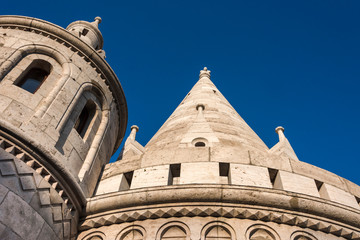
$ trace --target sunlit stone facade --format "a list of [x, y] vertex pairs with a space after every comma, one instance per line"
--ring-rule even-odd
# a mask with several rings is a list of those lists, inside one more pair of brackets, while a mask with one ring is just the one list
[[97, 17], [94, 22], [78, 21], [70, 24], [66, 29], [38, 19], [15, 16], [1, 16], [0, 21], [0, 218], [0, 239], [8, 239], [151, 240], [281, 240], [305, 240], [360, 239], [360, 187], [334, 174], [299, 160], [284, 133], [284, 128], [278, 127], [279, 142], [269, 149], [236, 111], [211, 81], [210, 71], [205, 68], [200, 71], [199, 79], [177, 108], [150, 141], [144, 147], [136, 141], [137, 126], [132, 126], [118, 161], [109, 164], [110, 157], [122, 142], [127, 124], [127, 109], [125, 97], [119, 80], [104, 59], [105, 53], [102, 49], [103, 39], [97, 25], [102, 21]]

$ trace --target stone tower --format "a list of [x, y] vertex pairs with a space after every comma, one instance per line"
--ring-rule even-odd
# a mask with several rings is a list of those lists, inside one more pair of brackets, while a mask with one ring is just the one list
[[38, 19], [15, 16], [0, 16], [0, 239], [31, 239], [128, 240], [325, 240], [345, 239], [360, 240], [360, 187], [345, 179], [299, 160], [284, 133], [284, 128], [276, 127], [280, 142], [269, 149], [230, 104], [211, 81], [210, 71], [205, 68], [200, 71], [199, 80], [159, 130], [145, 147], [135, 140], [139, 127], [133, 126], [124, 146], [120, 159], [114, 163], [108, 164], [111, 155], [119, 146], [124, 136], [127, 123], [127, 106], [122, 88], [116, 76], [104, 59], [103, 39], [97, 25], [102, 21], [97, 17], [94, 22], [76, 21], [65, 29]]
[[210, 71], [205, 68], [200, 73], [199, 80], [151, 140], [143, 147], [136, 140], [137, 126], [133, 126], [130, 135], [126, 140], [121, 160], [106, 166], [96, 191], [96, 195], [88, 200], [85, 217], [81, 218], [79, 240], [109, 239], [124, 240], [268, 240], [313, 240], [360, 239], [360, 212], [359, 201], [360, 187], [332, 173], [300, 161], [284, 134], [284, 128], [278, 127], [279, 142], [270, 150], [235, 110], [210, 80]]
[[65, 29], [38, 19], [16, 16], [0, 16], [0, 23], [0, 196], [0, 239], [74, 239], [77, 235], [78, 218], [86, 205], [86, 198], [92, 196], [102, 169], [109, 160], [113, 152], [119, 147], [125, 132], [127, 121], [127, 106], [122, 88], [116, 76], [104, 59], [103, 39], [98, 27], [101, 20], [98, 16], [94, 22], [77, 21], [71, 24]]

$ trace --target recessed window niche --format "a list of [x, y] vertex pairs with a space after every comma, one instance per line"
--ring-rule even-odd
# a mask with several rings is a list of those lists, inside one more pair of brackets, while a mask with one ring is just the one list
[[196, 138], [192, 141], [192, 145], [195, 147], [201, 147], [199, 148], [203, 147], [205, 147], [209, 144], [208, 143], [207, 139], [203, 138]]
[[89, 100], [84, 107], [81, 112], [76, 122], [75, 123], [74, 127], [81, 137], [84, 138], [86, 133], [94, 118], [96, 114], [96, 105], [93, 101]]
[[195, 147], [205, 147], [206, 146], [205, 142], [199, 141], [195, 143]]
[[33, 94], [37, 91], [45, 80], [46, 80], [50, 73], [52, 68], [51, 64], [46, 61], [38, 59], [37, 59], [30, 64], [26, 71], [24, 71], [25, 74], [18, 79], [18, 80], [14, 82], [15, 85]]

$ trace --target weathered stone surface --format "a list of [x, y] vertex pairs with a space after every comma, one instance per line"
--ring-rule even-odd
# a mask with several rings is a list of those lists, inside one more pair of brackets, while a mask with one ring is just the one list
[[36, 239], [42, 228], [44, 221], [40, 215], [24, 201], [12, 192], [9, 192], [4, 200], [0, 206], [0, 218], [3, 223], [4, 224], [22, 238], [25, 239]]
[[5, 185], [0, 184], [0, 204], [4, 199], [9, 190], [4, 186]]
[[[150, 167], [141, 169], [134, 171], [134, 174], [132, 180], [131, 187], [129, 188], [133, 189], [146, 187], [153, 186], [164, 186], [168, 185], [169, 170], [169, 166], [167, 164], [166, 166]], [[151, 181], [148, 180], [151, 179]]]
[[183, 184], [204, 183], [210, 183], [212, 184], [217, 183], [221, 183], [219, 172], [219, 163], [209, 162], [205, 163], [185, 163], [181, 164], [180, 182], [178, 183]]
[[342, 190], [338, 188], [328, 184], [324, 183], [321, 187], [319, 191], [320, 195], [321, 196], [325, 198], [336, 202], [341, 203], [345, 205], [353, 207], [357, 209], [360, 209], [359, 203], [356, 200], [354, 196], [349, 193]]
[[0, 232], [0, 239], [5, 240], [22, 240], [22, 238], [20, 237], [13, 231], [9, 228], [5, 228], [2, 232], [1, 234]]
[[61, 234], [60, 236], [56, 235], [53, 231], [48, 225], [48, 224], [45, 223], [42, 228], [42, 229], [37, 238], [37, 240], [48, 240], [52, 239], [56, 240], [58, 239], [62, 239], [62, 238]]
[[275, 179], [274, 186], [274, 188], [294, 192], [311, 195], [313, 196], [320, 197], [319, 193], [318, 191], [314, 180], [310, 178], [295, 174], [283, 171], [279, 171]]
[[126, 186], [123, 187], [123, 189], [129, 189], [129, 187], [124, 178], [123, 174], [119, 174], [102, 180], [100, 181], [96, 191], [96, 195], [100, 195], [106, 193], [116, 192], [120, 190], [122, 185], [124, 185], [126, 182]]
[[270, 188], [272, 188], [272, 184], [271, 183], [269, 173], [267, 168], [248, 165], [236, 164], [231, 164], [230, 167], [231, 184], [239, 185], [254, 186]]

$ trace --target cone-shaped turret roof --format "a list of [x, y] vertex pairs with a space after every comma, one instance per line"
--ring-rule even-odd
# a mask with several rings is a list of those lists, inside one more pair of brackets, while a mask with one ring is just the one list
[[[205, 68], [200, 73], [200, 79], [194, 86], [177, 108], [145, 147], [146, 151], [143, 160], [148, 161], [162, 161], [163, 163], [169, 161], [173, 162], [177, 158], [172, 156], [180, 151], [182, 155], [186, 149], [194, 148], [198, 149], [197, 145], [205, 145], [205, 148], [210, 147], [211, 161], [249, 162], [249, 151], [257, 152], [257, 154], [266, 155], [268, 151], [268, 147], [262, 141], [240, 116], [216, 87], [210, 79], [210, 71]], [[186, 154], [192, 159], [184, 159], [184, 161], [199, 161], [199, 159], [193, 159], [195, 154]], [[144, 165], [151, 165], [149, 162]]]

